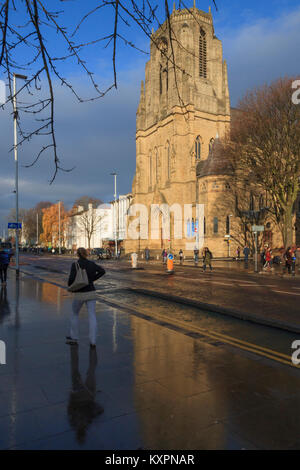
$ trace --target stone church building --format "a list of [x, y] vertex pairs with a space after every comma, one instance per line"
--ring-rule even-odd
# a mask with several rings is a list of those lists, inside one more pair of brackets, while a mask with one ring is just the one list
[[[243, 246], [244, 241], [240, 233], [241, 220], [237, 218], [235, 205], [236, 201], [231, 190], [232, 171], [223, 157], [220, 143], [223, 137], [230, 132], [230, 127], [235, 111], [231, 109], [228, 85], [227, 64], [223, 57], [222, 43], [215, 33], [211, 11], [207, 13], [199, 10], [194, 6], [190, 10], [174, 10], [170, 16], [170, 24], [167, 20], [157, 31], [152, 33], [150, 57], [145, 69], [145, 81], [141, 85], [140, 99], [136, 119], [136, 169], [132, 189], [132, 204], [141, 204], [148, 208], [148, 218], [140, 218], [138, 239], [127, 238], [125, 245], [126, 252], [141, 251], [147, 247], [160, 254], [163, 248], [170, 249], [177, 254], [181, 248], [187, 256], [196, 247], [208, 246], [215, 257], [234, 256], [238, 246]], [[170, 230], [167, 235], [162, 228], [164, 204], [170, 207]], [[151, 226], [151, 206], [161, 214], [159, 226], [154, 230]], [[269, 221], [264, 240], [274, 244], [274, 234]], [[182, 227], [182, 237], [177, 237], [174, 228], [178, 220]], [[182, 216], [180, 221], [180, 211], [173, 211], [174, 205], [180, 206]], [[185, 215], [184, 206], [190, 206], [189, 212]], [[132, 213], [128, 220], [129, 224], [134, 218]], [[265, 203], [260, 199], [260, 205]], [[199, 204], [202, 209], [198, 211]]]

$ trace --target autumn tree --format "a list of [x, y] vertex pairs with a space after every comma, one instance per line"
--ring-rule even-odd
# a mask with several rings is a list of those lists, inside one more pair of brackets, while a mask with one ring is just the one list
[[299, 192], [300, 162], [300, 106], [293, 103], [292, 98], [293, 91], [292, 84], [296, 79], [284, 78], [249, 92], [239, 103], [240, 116], [232, 126], [230, 140], [226, 150], [235, 169], [236, 175], [240, 175], [241, 180], [250, 177], [256, 187], [267, 194], [269, 210], [281, 231], [284, 247], [291, 245], [293, 241], [293, 226], [295, 203]]
[[[42, 228], [43, 230], [40, 237], [40, 241], [45, 245], [49, 243], [57, 247], [59, 243], [59, 203], [53, 204], [49, 207], [42, 209]], [[65, 234], [67, 229], [68, 219], [68, 214], [64, 207], [64, 203], [60, 203], [60, 226], [61, 242], [63, 246], [65, 239]]]
[[32, 243], [38, 243], [37, 237], [42, 233], [43, 227], [42, 221], [43, 215], [42, 209], [51, 207], [52, 203], [48, 201], [42, 201], [38, 203], [37, 202], [36, 206], [26, 211], [24, 219], [24, 227], [27, 239]]

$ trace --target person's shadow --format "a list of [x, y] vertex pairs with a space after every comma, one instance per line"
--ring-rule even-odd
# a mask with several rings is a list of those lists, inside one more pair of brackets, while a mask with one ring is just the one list
[[0, 297], [0, 323], [3, 323], [5, 317], [10, 315], [10, 308], [9, 303], [7, 299], [7, 291], [6, 286], [2, 286], [1, 288]]
[[95, 402], [96, 392], [96, 381], [95, 374], [97, 363], [97, 355], [96, 348], [90, 349], [89, 354], [89, 366], [85, 382], [83, 383], [79, 370], [79, 366], [78, 345], [70, 345], [71, 359], [72, 390], [69, 397], [68, 412], [70, 423], [76, 432], [77, 439], [80, 444], [84, 443], [88, 426], [92, 423], [93, 419], [104, 411], [101, 405]]

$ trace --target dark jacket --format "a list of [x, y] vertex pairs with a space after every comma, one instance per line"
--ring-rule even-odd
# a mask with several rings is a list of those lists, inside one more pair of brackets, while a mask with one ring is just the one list
[[12, 256], [11, 250], [9, 249], [0, 248], [0, 264], [3, 265], [8, 265], [10, 263], [10, 259]]
[[[83, 258], [79, 258], [78, 262], [81, 268], [86, 270], [89, 282], [88, 285], [75, 292], [85, 292], [94, 291], [95, 289], [93, 282], [101, 277], [105, 274], [105, 270], [97, 264], [93, 262]], [[69, 287], [75, 280], [76, 274], [76, 262], [74, 262], [71, 267], [68, 283]]]

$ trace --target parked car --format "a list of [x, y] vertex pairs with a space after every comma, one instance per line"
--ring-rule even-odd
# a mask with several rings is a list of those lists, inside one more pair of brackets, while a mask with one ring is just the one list
[[103, 248], [94, 248], [92, 251], [92, 255], [96, 255], [98, 258], [99, 259], [105, 259], [106, 257], [106, 250]]

